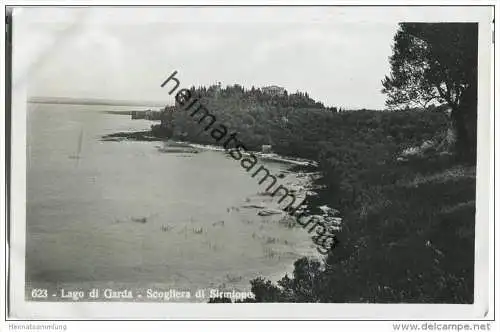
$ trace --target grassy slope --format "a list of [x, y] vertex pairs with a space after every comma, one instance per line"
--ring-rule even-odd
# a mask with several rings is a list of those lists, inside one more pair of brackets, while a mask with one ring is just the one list
[[262, 279], [252, 280], [252, 289], [258, 302], [341, 302], [408, 303], [473, 303], [474, 267], [475, 176], [474, 166], [458, 165], [446, 157], [428, 156], [404, 164], [394, 163], [372, 173], [380, 175], [378, 183], [373, 182], [356, 194], [356, 202], [345, 210], [344, 229], [339, 235], [340, 243], [325, 259], [324, 267], [305, 258], [296, 261], [293, 278], [284, 277], [276, 286]]
[[325, 271], [325, 282], [330, 285], [341, 284], [342, 287], [324, 287], [331, 292], [320, 295], [320, 299], [328, 301], [381, 302], [418, 302], [471, 303], [473, 298], [474, 236], [475, 208], [475, 180], [473, 167], [456, 165], [445, 157], [429, 156], [401, 164], [395, 163], [379, 173], [381, 180], [363, 191], [359, 203], [346, 213], [346, 228], [340, 237], [345, 243], [344, 248], [335, 249], [327, 261], [331, 264]]

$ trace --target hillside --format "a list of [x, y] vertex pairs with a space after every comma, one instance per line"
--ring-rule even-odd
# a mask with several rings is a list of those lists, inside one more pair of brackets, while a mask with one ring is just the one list
[[[460, 164], [446, 148], [439, 147], [445, 135], [450, 121], [440, 107], [429, 110], [373, 111], [367, 110], [339, 112], [310, 99], [304, 94], [277, 98], [233, 87], [211, 94], [209, 89], [197, 90], [208, 110], [217, 117], [218, 123], [224, 123], [247, 147], [257, 150], [264, 144], [271, 144], [275, 152], [284, 155], [318, 160], [322, 176], [317, 183], [321, 189], [318, 196], [310, 196], [306, 204], [311, 207], [327, 204], [340, 210], [344, 218], [343, 230], [337, 235], [340, 242], [326, 257], [322, 264], [302, 258], [296, 262], [294, 276], [283, 278], [277, 286], [261, 279], [252, 280], [252, 289], [258, 302], [410, 302], [471, 303], [473, 299], [475, 189], [475, 165]], [[153, 130], [157, 134], [197, 143], [216, 144], [208, 131], [187, 113], [178, 109]], [[430, 147], [422, 153], [400, 158], [403, 151], [423, 145]]]

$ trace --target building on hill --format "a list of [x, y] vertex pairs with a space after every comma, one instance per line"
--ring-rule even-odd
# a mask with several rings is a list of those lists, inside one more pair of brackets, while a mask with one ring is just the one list
[[285, 88], [279, 86], [273, 85], [269, 86], [267, 86], [260, 89], [263, 91], [263, 92], [274, 96], [283, 96], [285, 93]]

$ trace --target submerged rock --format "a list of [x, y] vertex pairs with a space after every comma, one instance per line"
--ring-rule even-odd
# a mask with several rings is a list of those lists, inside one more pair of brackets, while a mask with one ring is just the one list
[[145, 217], [141, 217], [143, 218], [131, 218], [133, 222], [141, 223], [145, 223], [147, 222], [147, 218]]
[[263, 204], [249, 204], [241, 206], [244, 208], [251, 208], [264, 209], [265, 207], [265, 205]]
[[264, 209], [266, 210], [262, 210], [257, 213], [260, 216], [266, 216], [278, 214], [282, 214], [283, 212], [282, 210], [274, 209]]

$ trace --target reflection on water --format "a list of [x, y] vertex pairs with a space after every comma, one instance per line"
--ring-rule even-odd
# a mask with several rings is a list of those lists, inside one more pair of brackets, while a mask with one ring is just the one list
[[[78, 287], [85, 290], [94, 287], [162, 288], [193, 289], [216, 287], [232, 290], [249, 290], [249, 280], [260, 275], [266, 277], [279, 276], [290, 270], [295, 260], [303, 255], [316, 253], [310, 238], [303, 229], [284, 227], [283, 215], [257, 216], [258, 210], [250, 205], [271, 204], [272, 197], [258, 195], [262, 188], [233, 159], [217, 151], [203, 151], [199, 153], [163, 153], [159, 142], [124, 141], [120, 142], [105, 142], [100, 140], [100, 136], [116, 132], [148, 129], [151, 122], [144, 120], [131, 120], [130, 116], [102, 113], [110, 107], [30, 104], [28, 116], [27, 217], [26, 277], [28, 284], [49, 287]], [[265, 163], [274, 174], [286, 168], [285, 164]], [[294, 174], [287, 173], [286, 180], [293, 178]]]

